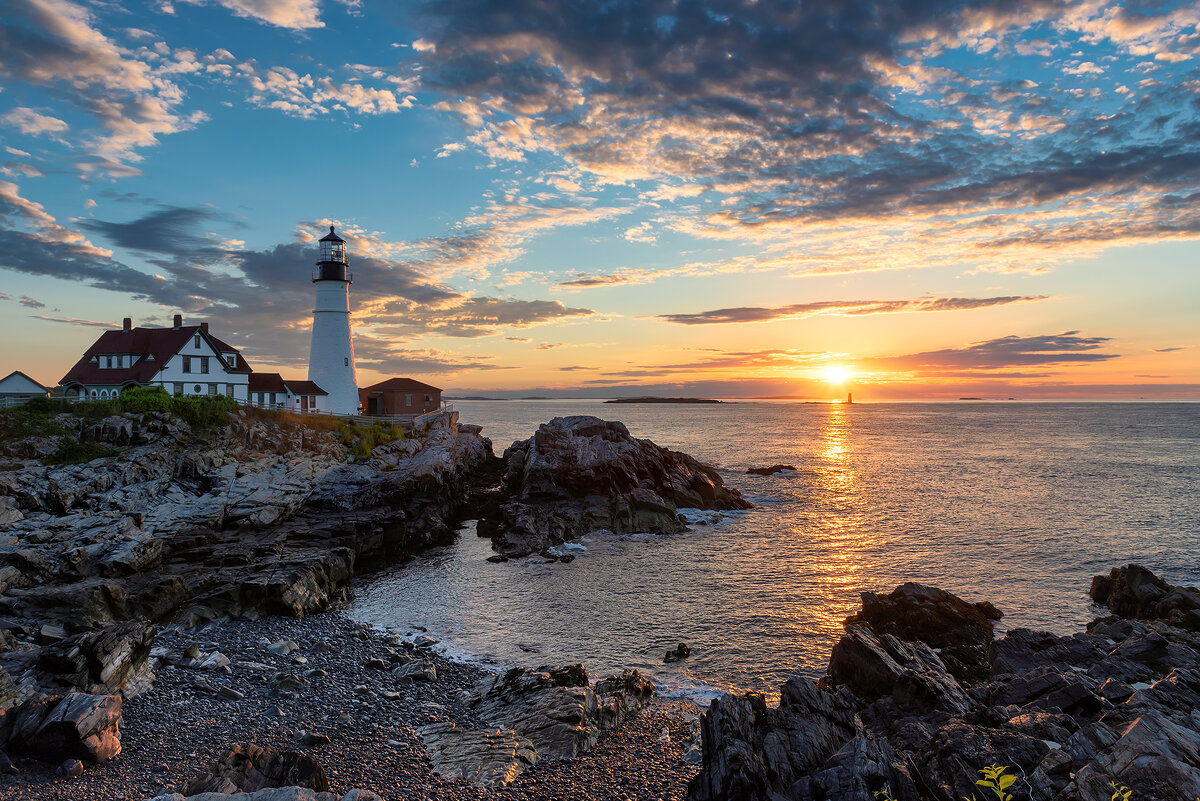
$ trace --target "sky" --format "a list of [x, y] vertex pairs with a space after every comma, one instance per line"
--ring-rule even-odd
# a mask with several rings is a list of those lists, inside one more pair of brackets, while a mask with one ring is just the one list
[[101, 332], [132, 316], [135, 325], [166, 325], [177, 312], [240, 349], [255, 369], [306, 376], [317, 239], [332, 225], [348, 241], [359, 384], [408, 375], [458, 394], [583, 396], [662, 395], [839, 397], [852, 390], [857, 400], [977, 397], [1200, 399], [1200, 5], [1179, 3], [1031, 0], [743, 0], [439, 0], [423, 3], [371, 0], [0, 0], [0, 335], [7, 344], [0, 365], [53, 386]]

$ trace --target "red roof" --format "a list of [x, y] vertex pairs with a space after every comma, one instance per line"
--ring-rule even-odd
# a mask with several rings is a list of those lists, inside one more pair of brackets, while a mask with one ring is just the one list
[[[179, 352], [197, 332], [206, 338], [218, 353], [236, 353], [236, 367], [230, 368], [231, 372], [251, 373], [251, 368], [238, 351], [215, 337], [202, 331], [200, 325], [177, 328], [134, 328], [130, 330], [110, 330], [103, 333], [59, 383], [103, 384], [148, 383], [167, 361]], [[98, 359], [94, 363], [91, 357], [102, 355], [128, 355], [142, 356], [130, 368], [100, 368]]]
[[327, 395], [329, 394], [314, 382], [306, 380], [302, 381], [292, 380], [284, 380], [283, 382], [289, 391], [294, 395]]
[[285, 392], [286, 388], [283, 380], [280, 374], [274, 373], [254, 372], [250, 374], [248, 381], [248, 392], [267, 392], [278, 393]]
[[422, 383], [410, 378], [392, 378], [369, 387], [363, 388], [363, 392], [411, 391], [432, 392], [441, 392], [442, 390], [427, 384]]

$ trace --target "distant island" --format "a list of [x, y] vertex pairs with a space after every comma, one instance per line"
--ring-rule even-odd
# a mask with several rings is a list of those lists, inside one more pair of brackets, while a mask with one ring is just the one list
[[687, 404], [720, 404], [726, 402], [721, 400], [696, 398], [644, 396], [642, 397], [619, 398], [604, 401], [604, 403], [664, 403]]

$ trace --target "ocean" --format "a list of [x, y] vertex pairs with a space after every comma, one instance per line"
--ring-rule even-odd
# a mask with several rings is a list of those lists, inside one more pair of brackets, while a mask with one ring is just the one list
[[[759, 691], [773, 698], [788, 675], [822, 676], [845, 617], [857, 611], [862, 591], [887, 592], [907, 580], [937, 585], [970, 601], [988, 599], [1005, 613], [999, 628], [1026, 627], [1072, 633], [1102, 612], [1086, 596], [1092, 576], [1128, 562], [1139, 562], [1175, 584], [1200, 582], [1200, 403], [1041, 403], [1005, 402], [815, 404], [750, 400], [714, 405], [638, 405], [580, 401], [458, 401], [462, 421], [482, 425], [499, 453], [556, 415], [585, 414], [625, 422], [631, 433], [714, 464], [756, 507], [672, 536], [594, 534], [583, 539], [574, 562], [545, 564], [539, 557], [489, 564], [490, 542], [465, 529], [455, 543], [366, 580], [349, 610], [353, 618], [405, 632], [425, 628], [452, 656], [496, 666], [582, 662], [594, 678], [632, 666], [650, 675], [664, 693], [705, 701], [721, 691]], [[794, 464], [796, 471], [769, 477], [746, 474], [747, 467]], [[663, 653], [683, 641], [693, 650], [683, 662], [663, 664]]]

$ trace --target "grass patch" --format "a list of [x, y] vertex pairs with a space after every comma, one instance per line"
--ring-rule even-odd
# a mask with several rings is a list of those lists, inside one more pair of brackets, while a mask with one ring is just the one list
[[343, 441], [349, 447], [356, 458], [363, 459], [368, 458], [373, 450], [380, 445], [405, 438], [403, 427], [391, 423], [385, 424], [377, 423], [365, 426], [349, 420], [338, 420], [337, 430]]

